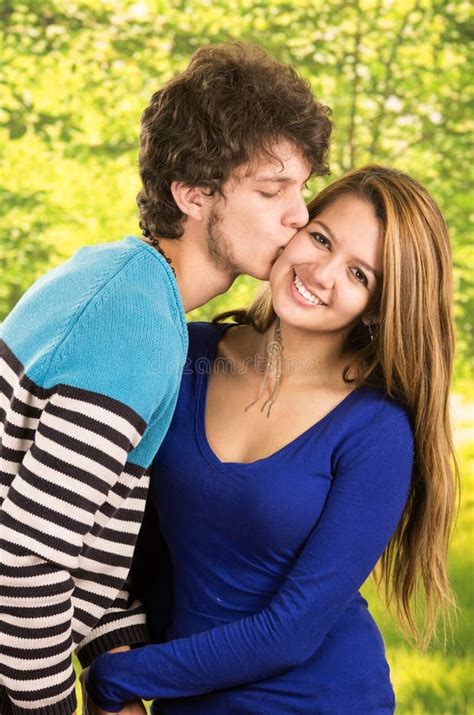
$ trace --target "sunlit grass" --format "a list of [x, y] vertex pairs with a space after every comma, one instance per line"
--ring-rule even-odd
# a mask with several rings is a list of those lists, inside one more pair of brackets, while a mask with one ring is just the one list
[[402, 647], [389, 649], [388, 655], [392, 668], [392, 678], [395, 691], [397, 695], [397, 713], [412, 714], [434, 714], [465, 715], [469, 712], [468, 703], [472, 686], [472, 664], [470, 665], [468, 656], [446, 656], [436, 651], [429, 654], [421, 654], [413, 650]]
[[[371, 611], [383, 633], [393, 683], [397, 700], [397, 715], [474, 715], [474, 706], [472, 697], [474, 678], [473, 650], [474, 640], [474, 565], [473, 550], [474, 498], [474, 444], [470, 438], [474, 424], [473, 400], [466, 401], [457, 393], [453, 398], [453, 417], [456, 428], [455, 435], [462, 477], [461, 507], [450, 551], [450, 576], [459, 604], [459, 612], [456, 625], [445, 650], [440, 642], [423, 654], [409, 646], [403, 639], [393, 619], [389, 617], [370, 580], [364, 587], [364, 595], [368, 599]], [[78, 713], [81, 713], [81, 701], [78, 687]]]

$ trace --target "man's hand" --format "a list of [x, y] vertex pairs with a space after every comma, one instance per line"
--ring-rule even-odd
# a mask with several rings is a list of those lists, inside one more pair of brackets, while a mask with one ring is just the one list
[[120, 711], [119, 715], [146, 715], [146, 709], [142, 701], [138, 699], [130, 702], [126, 704], [124, 708]]

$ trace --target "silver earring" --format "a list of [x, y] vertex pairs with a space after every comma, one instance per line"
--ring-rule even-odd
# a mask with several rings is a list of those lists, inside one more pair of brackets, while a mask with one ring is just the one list
[[273, 339], [267, 346], [267, 357], [264, 377], [258, 394], [254, 401], [245, 408], [245, 412], [255, 405], [263, 396], [270, 384], [271, 379], [273, 376], [273, 386], [271, 389], [270, 397], [265, 401], [260, 410], [262, 412], [267, 408], [266, 417], [269, 419], [272, 407], [276, 399], [280, 385], [282, 370], [282, 340], [280, 322], [278, 316], [275, 321]]
[[371, 342], [375, 341], [374, 340], [374, 332], [371, 324], [368, 325], [368, 330]]

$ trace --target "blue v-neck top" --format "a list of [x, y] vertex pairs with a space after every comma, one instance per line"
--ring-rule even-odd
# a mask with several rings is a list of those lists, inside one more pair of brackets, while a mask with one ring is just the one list
[[[413, 437], [407, 410], [380, 391], [363, 387], [351, 392], [337, 407], [300, 436], [270, 456], [251, 463], [220, 462], [206, 439], [205, 416], [207, 385], [219, 339], [230, 326], [198, 323], [189, 325], [189, 353], [176, 410], [171, 426], [154, 462], [151, 493], [172, 562], [173, 602], [167, 633], [168, 642], [147, 646], [125, 653], [101, 656], [92, 667], [88, 685], [93, 699], [106, 710], [116, 711], [123, 702], [136, 696], [156, 700], [155, 709], [164, 715], [283, 714], [393, 713], [394, 699], [382, 638], [358, 590], [373, 569], [398, 524], [408, 496], [413, 462]], [[162, 626], [160, 578], [151, 582], [146, 598], [152, 632], [158, 633]]]

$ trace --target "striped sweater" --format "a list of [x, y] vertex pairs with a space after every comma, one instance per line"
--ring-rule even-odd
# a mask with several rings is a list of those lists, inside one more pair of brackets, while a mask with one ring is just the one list
[[117, 646], [147, 641], [144, 613], [139, 602], [130, 602], [126, 582], [148, 490], [148, 468], [168, 428], [176, 402], [187, 346], [185, 318], [175, 279], [165, 260], [150, 246], [131, 236], [122, 241], [81, 249], [71, 260], [40, 278], [24, 296], [0, 328], [0, 714], [4, 715], [70, 715], [76, 708], [72, 654], [74, 650], [85, 667], [98, 655]]

